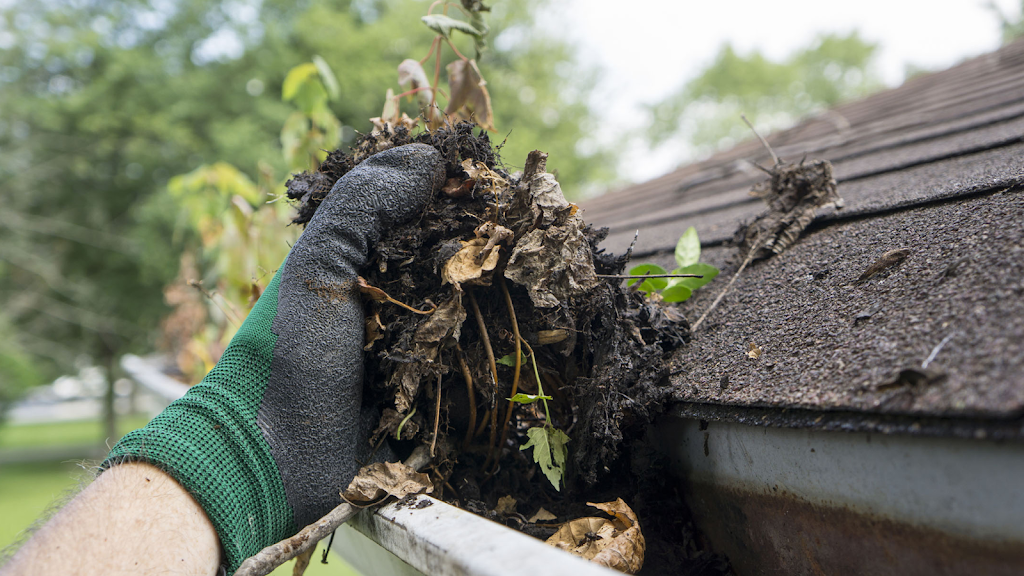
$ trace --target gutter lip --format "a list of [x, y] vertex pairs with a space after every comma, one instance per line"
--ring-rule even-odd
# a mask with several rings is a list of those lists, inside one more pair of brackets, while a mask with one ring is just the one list
[[560, 576], [566, 574], [577, 576], [622, 576], [618, 572], [575, 556], [515, 530], [426, 495], [418, 495], [379, 508], [360, 511], [348, 524], [356, 530], [417, 570], [432, 576], [466, 575], [481, 576], [510, 576], [524, 574], [535, 576]]
[[745, 406], [722, 404], [683, 402], [675, 402], [667, 407], [662, 416], [695, 419], [704, 422], [727, 422], [774, 428], [807, 429], [826, 431], [861, 432], [928, 437], [1024, 442], [1024, 415], [1019, 414], [1006, 418], [969, 416], [961, 417], [946, 417], [894, 414], [884, 414], [846, 410], [815, 410], [802, 408]]

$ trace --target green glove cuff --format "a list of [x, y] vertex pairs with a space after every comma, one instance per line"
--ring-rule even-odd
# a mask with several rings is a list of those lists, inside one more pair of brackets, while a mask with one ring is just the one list
[[272, 354], [278, 337], [270, 330], [277, 311], [278, 293], [282, 265], [212, 371], [184, 396], [171, 404], [145, 427], [130, 433], [117, 443], [102, 465], [104, 469], [123, 461], [143, 461], [161, 467], [187, 489], [204, 509], [220, 537], [229, 573], [233, 573], [244, 560], [266, 546], [290, 536], [297, 531], [278, 468], [257, 423], [257, 415], [271, 371]]

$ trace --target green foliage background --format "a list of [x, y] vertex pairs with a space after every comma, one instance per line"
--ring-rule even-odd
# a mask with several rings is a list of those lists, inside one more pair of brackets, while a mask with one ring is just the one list
[[[178, 219], [180, 205], [166, 190], [169, 178], [221, 160], [236, 167], [252, 180], [282, 182], [287, 174], [279, 141], [282, 125], [295, 107], [280, 100], [286, 71], [320, 54], [337, 74], [341, 97], [331, 102], [331, 110], [343, 124], [341, 145], [353, 143], [357, 132], [370, 131], [368, 119], [380, 114], [386, 89], [396, 86], [396, 66], [404, 59], [424, 56], [434, 34], [419, 22], [429, 3], [409, 0], [339, 0], [334, 2], [151, 0], [19, 2], [0, 12], [0, 338], [0, 398], [65, 371], [81, 353], [107, 363], [126, 351], [149, 351], [155, 347], [155, 328], [167, 310], [161, 291], [177, 274], [179, 255], [197, 232]], [[607, 151], [581, 157], [574, 148], [580, 133], [595, 122], [586, 103], [564, 95], [585, 93], [589, 78], [572, 65], [570, 45], [537, 33], [531, 22], [540, 0], [502, 0], [489, 16], [492, 44], [479, 60], [494, 102], [497, 143], [508, 137], [502, 152], [511, 170], [534, 148], [543, 145], [569, 194], [582, 182], [611, 178]], [[472, 54], [472, 42], [459, 37], [460, 49]]]

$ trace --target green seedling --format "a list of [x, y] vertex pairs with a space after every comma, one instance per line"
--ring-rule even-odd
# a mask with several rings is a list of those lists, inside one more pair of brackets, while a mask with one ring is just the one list
[[[696, 229], [691, 226], [682, 235], [676, 245], [675, 256], [677, 268], [669, 272], [663, 268], [654, 264], [641, 264], [631, 269], [629, 274], [639, 276], [661, 274], [691, 274], [702, 275], [702, 278], [652, 278], [643, 280], [638, 289], [649, 295], [656, 292], [660, 294], [663, 301], [672, 303], [685, 301], [691, 297], [692, 293], [714, 279], [720, 273], [716, 267], [699, 262], [701, 247]], [[628, 284], [631, 286], [642, 280], [633, 278]]]
[[[547, 402], [553, 398], [544, 394], [543, 385], [539, 376], [539, 371], [534, 353], [528, 346], [529, 356], [523, 355], [523, 364], [529, 358], [538, 386], [538, 394], [534, 395], [518, 393], [508, 400], [521, 404], [529, 404], [539, 401], [543, 403], [545, 415], [545, 425], [533, 427], [527, 430], [528, 441], [520, 447], [520, 451], [533, 447], [533, 458], [554, 488], [559, 491], [566, 472], [567, 450], [566, 444], [571, 440], [564, 432], [554, 427], [552, 423]], [[507, 360], [510, 365], [514, 364], [514, 357], [510, 355], [497, 361], [504, 364], [503, 360]]]

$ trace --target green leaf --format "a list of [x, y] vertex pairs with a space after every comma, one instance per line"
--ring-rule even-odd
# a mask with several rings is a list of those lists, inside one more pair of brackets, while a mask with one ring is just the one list
[[529, 441], [520, 448], [522, 451], [532, 447], [534, 460], [540, 467], [542, 471], [556, 490], [560, 490], [560, 481], [564, 478], [567, 455], [566, 443], [571, 439], [560, 430], [546, 426], [530, 428], [527, 432]]
[[[632, 268], [629, 272], [629, 275], [665, 274], [668, 272], [663, 268], [653, 264], [642, 264]], [[652, 279], [643, 280], [639, 290], [649, 293], [655, 291], [664, 289], [668, 284], [667, 279], [661, 278], [652, 278]], [[641, 280], [638, 279], [630, 279], [626, 284], [630, 286]]]
[[309, 77], [317, 73], [317, 66], [312, 63], [305, 63], [291, 69], [288, 73], [283, 84], [282, 91], [282, 101], [291, 101], [297, 94], [301, 85], [305, 83]]
[[695, 227], [691, 226], [682, 234], [677, 243], [675, 250], [675, 259], [678, 266], [683, 267], [695, 264], [699, 261], [701, 251], [701, 247], [697, 232]]
[[539, 400], [552, 400], [552, 397], [545, 395], [533, 395], [521, 393], [518, 393], [513, 396], [514, 397], [507, 399], [513, 402], [521, 404], [530, 404], [535, 402]]
[[707, 284], [719, 274], [719, 270], [715, 267], [704, 263], [698, 263], [673, 270], [672, 274], [694, 274], [703, 275], [703, 278], [674, 278], [670, 284], [670, 288], [674, 286], [684, 286], [693, 291]]
[[443, 14], [432, 14], [421, 17], [421, 19], [428, 27], [448, 39], [452, 30], [457, 30], [470, 35], [476, 38], [480, 38], [483, 34], [469, 23], [455, 19]]
[[[508, 354], [496, 360], [496, 363], [511, 367], [515, 367], [515, 360], [513, 354]], [[526, 355], [522, 355], [521, 360], [521, 365], [525, 365], [527, 361]]]
[[337, 101], [340, 97], [340, 86], [336, 77], [327, 62], [320, 55], [314, 55], [312, 59], [318, 73], [331, 99]]
[[690, 298], [692, 293], [691, 289], [682, 285], [674, 285], [668, 287], [661, 292], [661, 295], [664, 302], [674, 303], [675, 302], [682, 302]]

